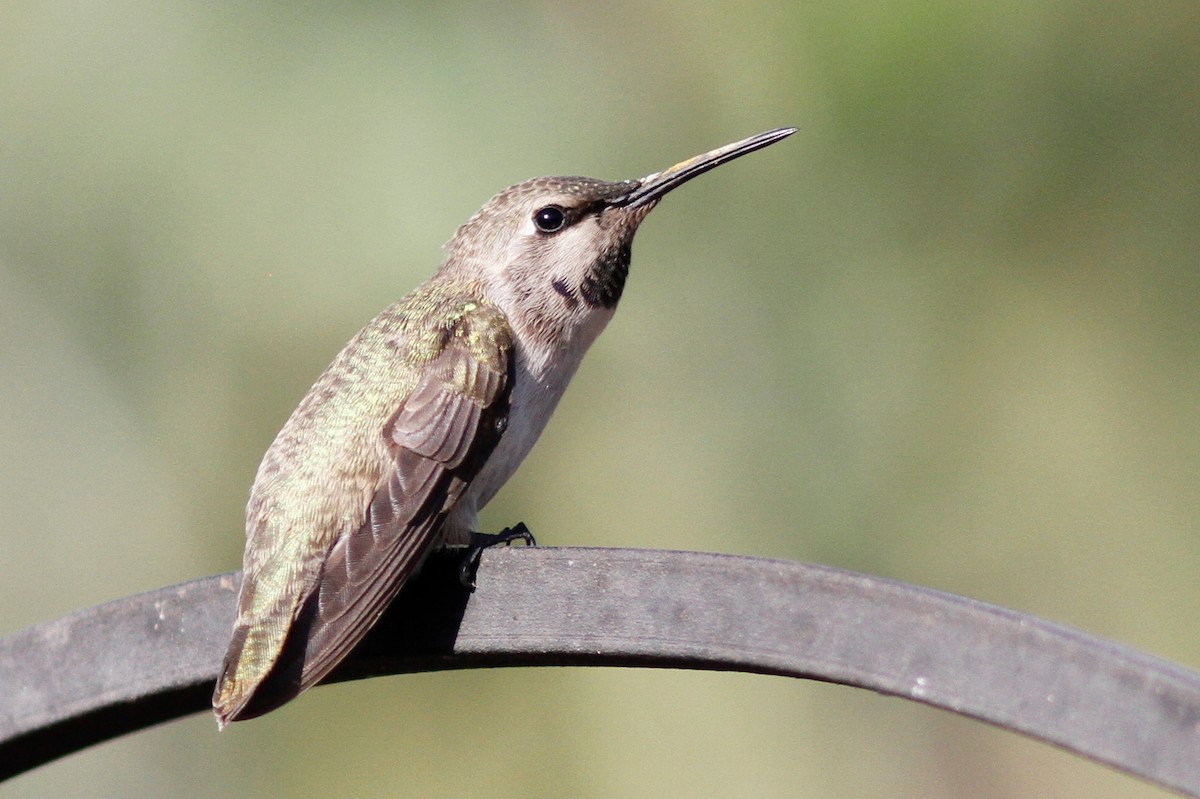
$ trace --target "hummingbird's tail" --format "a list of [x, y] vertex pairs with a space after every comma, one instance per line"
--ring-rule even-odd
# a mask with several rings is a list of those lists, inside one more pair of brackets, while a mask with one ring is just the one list
[[[363, 638], [433, 548], [444, 514], [429, 515], [418, 525], [400, 526], [398, 535], [390, 516], [400, 505], [401, 481], [396, 477], [377, 494], [370, 513], [358, 533], [340, 541], [328, 554], [316, 586], [292, 610], [285, 605], [274, 606], [266, 614], [253, 614], [246, 609], [239, 617], [213, 693], [213, 708], [220, 730], [229, 723], [256, 717], [278, 708], [325, 678]], [[243, 609], [253, 606], [253, 596], [240, 598]], [[379, 537], [381, 530], [394, 534]], [[462, 486], [455, 486], [456, 496]]]
[[212, 702], [219, 729], [223, 729], [229, 722], [258, 716], [287, 702], [301, 692], [299, 675], [302, 653], [288, 653], [296, 648], [288, 642], [296, 640], [286, 631], [279, 631], [274, 637], [263, 632], [265, 628], [254, 623], [239, 621], [235, 628], [215, 686]]

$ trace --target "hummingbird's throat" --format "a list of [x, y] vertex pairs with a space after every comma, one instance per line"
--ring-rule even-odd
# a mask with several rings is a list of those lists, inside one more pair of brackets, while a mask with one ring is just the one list
[[590, 271], [585, 277], [580, 288], [580, 296], [590, 307], [611, 309], [616, 306], [621, 296], [627, 277], [631, 260], [631, 244], [626, 242], [614, 246], [601, 254]]

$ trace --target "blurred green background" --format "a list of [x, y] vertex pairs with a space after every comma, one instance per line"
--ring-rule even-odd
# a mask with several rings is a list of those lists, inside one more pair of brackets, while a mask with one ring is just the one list
[[[1047, 617], [1198, 668], [1200, 583], [1200, 14], [1197, 3], [1046, 3], [521, 3], [502, 6], [364, 3], [7, 2], [0, 7], [0, 510], [0, 633], [123, 595], [238, 567], [244, 502], [259, 457], [310, 383], [355, 329], [434, 270], [442, 241], [496, 190], [538, 173], [634, 177], [776, 125], [800, 125], [800, 134], [675, 192], [643, 226], [622, 308], [591, 354], [534, 454], [484, 515], [485, 528], [525, 520], [544, 544], [688, 548], [815, 561], [937, 587]], [[75, 755], [6, 784], [4, 796], [666, 796], [1125, 797], [1163, 794], [1098, 766], [953, 715], [851, 689], [759, 676], [592, 669], [507, 670], [397, 677], [320, 689], [274, 714], [219, 734], [202, 714]]]

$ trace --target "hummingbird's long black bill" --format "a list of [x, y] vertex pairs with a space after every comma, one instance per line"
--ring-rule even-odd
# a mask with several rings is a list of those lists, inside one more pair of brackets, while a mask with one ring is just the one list
[[686, 160], [658, 173], [654, 173], [642, 179], [634, 190], [614, 200], [610, 204], [617, 207], [634, 208], [655, 201], [668, 192], [699, 175], [729, 161], [775, 143], [795, 133], [798, 128], [791, 127], [772, 130], [722, 147]]

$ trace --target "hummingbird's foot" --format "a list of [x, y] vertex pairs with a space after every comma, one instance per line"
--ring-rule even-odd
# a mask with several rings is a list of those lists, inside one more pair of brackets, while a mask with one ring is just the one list
[[502, 544], [507, 546], [517, 540], [523, 540], [527, 546], [536, 546], [536, 540], [523, 522], [495, 534], [474, 532], [470, 533], [470, 539], [459, 566], [459, 579], [464, 586], [472, 590], [476, 587], [475, 576], [483, 551], [488, 548]]

